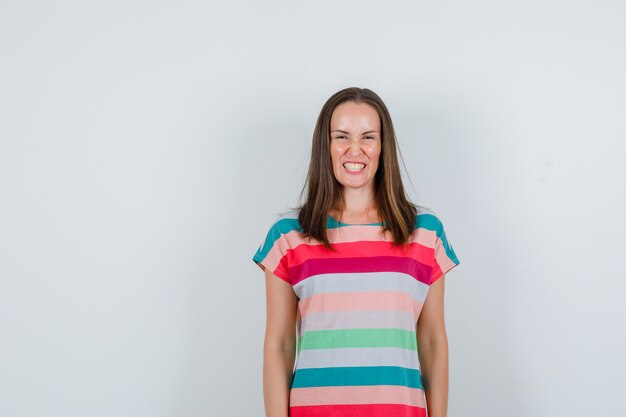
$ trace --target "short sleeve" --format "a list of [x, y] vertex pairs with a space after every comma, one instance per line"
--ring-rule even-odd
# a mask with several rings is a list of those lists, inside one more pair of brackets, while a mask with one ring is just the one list
[[436, 226], [435, 224], [436, 238], [434, 248], [434, 260], [431, 274], [430, 283], [431, 286], [435, 282], [442, 276], [455, 267], [460, 264], [460, 262], [450, 242], [447, 238], [443, 225], [440, 219], [436, 217]]
[[289, 269], [287, 256], [288, 252], [287, 230], [284, 223], [289, 219], [277, 218], [273, 223], [259, 246], [252, 259], [262, 270], [268, 269], [278, 277], [286, 282], [291, 283], [291, 279]]

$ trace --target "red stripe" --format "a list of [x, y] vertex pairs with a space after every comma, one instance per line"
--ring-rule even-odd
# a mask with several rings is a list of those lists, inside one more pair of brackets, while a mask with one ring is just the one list
[[290, 272], [288, 265], [288, 256], [283, 256], [278, 264], [274, 273], [279, 277], [289, 283], [292, 283]]
[[425, 408], [418, 407], [399, 404], [342, 404], [340, 405], [293, 406], [290, 407], [290, 417], [427, 417]]
[[431, 285], [440, 278], [443, 274], [441, 269], [437, 261], [435, 259], [431, 275], [431, 279], [430, 277], [429, 285]]
[[396, 272], [405, 273], [412, 276], [417, 280], [425, 284], [429, 284], [431, 275], [432, 267], [419, 262], [414, 259], [408, 257], [386, 256], [374, 256], [374, 257], [315, 259], [310, 259], [299, 265], [290, 268], [291, 283], [294, 285], [310, 276], [328, 273], [346, 273], [369, 272]]
[[299, 244], [290, 250], [289, 259], [289, 265], [293, 267], [313, 258], [344, 258], [367, 257], [374, 253], [388, 256], [405, 257], [409, 257], [426, 265], [431, 265], [434, 258], [434, 248], [415, 242], [410, 243], [406, 248], [398, 246], [393, 246], [393, 242], [389, 241], [354, 241], [348, 242], [332, 243], [336, 251], [331, 251], [321, 244]]

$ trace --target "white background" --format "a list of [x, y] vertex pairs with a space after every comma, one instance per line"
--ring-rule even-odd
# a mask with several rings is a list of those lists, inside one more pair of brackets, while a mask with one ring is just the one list
[[0, 1], [0, 416], [42, 416], [262, 416], [262, 346], [265, 322], [264, 277], [251, 259], [277, 212], [296, 204], [306, 172], [313, 126], [323, 102], [334, 92], [349, 85], [372, 88], [385, 100], [393, 117], [406, 170], [405, 186], [413, 201], [436, 210], [462, 263], [446, 277], [446, 315], [450, 349], [450, 416], [483, 417], [624, 415], [625, 276], [623, 262], [625, 245], [626, 63], [626, 6], [620, 1], [263, 1], [55, 1]]

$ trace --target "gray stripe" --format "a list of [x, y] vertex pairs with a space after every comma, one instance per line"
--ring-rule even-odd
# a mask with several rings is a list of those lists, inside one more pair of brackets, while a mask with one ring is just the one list
[[362, 311], [332, 311], [316, 312], [310, 313], [302, 318], [301, 325], [301, 331], [327, 330], [357, 328], [398, 328], [415, 331], [416, 327], [416, 323], [412, 312], [397, 310], [371, 311]]
[[296, 362], [296, 369], [309, 368], [336, 367], [363, 366], [397, 366], [420, 370], [419, 360], [417, 351], [407, 349], [388, 347], [383, 348], [349, 348], [327, 349], [318, 349], [302, 350]]
[[296, 295], [301, 299], [321, 293], [330, 292], [386, 291], [399, 291], [411, 293], [412, 298], [423, 303], [429, 290], [429, 286], [417, 280], [409, 274], [397, 272], [366, 272], [364, 273], [334, 273], [314, 275], [307, 278], [293, 286]]

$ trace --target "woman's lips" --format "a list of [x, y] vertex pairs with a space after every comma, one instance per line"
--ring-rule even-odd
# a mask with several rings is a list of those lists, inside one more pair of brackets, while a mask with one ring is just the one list
[[347, 162], [341, 165], [343, 166], [345, 172], [349, 174], [356, 175], [357, 175], [363, 172], [366, 165], [363, 163], [351, 162]]

